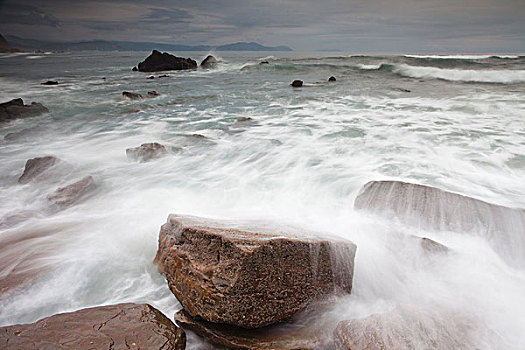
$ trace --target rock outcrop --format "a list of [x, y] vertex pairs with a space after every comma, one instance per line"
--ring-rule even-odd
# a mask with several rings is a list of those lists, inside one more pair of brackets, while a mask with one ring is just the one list
[[54, 85], [59, 85], [59, 82], [57, 81], [52, 81], [51, 80], [41, 83], [41, 85], [53, 86]]
[[59, 159], [53, 156], [47, 156], [43, 157], [39, 157], [30, 159], [26, 162], [24, 172], [18, 180], [19, 184], [25, 184], [31, 181], [59, 162]]
[[193, 69], [197, 68], [197, 62], [189, 58], [183, 58], [174, 56], [168, 53], [162, 53], [156, 50], [153, 50], [150, 56], [149, 56], [142, 62], [138, 63], [138, 70], [142, 72], [151, 72], [173, 70], [180, 70]]
[[336, 78], [334, 76], [330, 76], [332, 77], [329, 77], [328, 82], [336, 82]]
[[256, 231], [246, 225], [212, 221], [208, 219], [170, 215], [166, 224], [162, 226], [159, 236], [159, 246], [155, 260], [160, 272], [166, 276], [170, 288], [187, 312], [193, 317], [198, 317], [211, 322], [230, 324], [246, 328], [258, 328], [288, 319], [311, 304], [333, 294], [345, 294], [351, 292], [356, 245], [347, 240], [333, 240], [311, 236], [285, 234], [271, 230], [261, 232], [261, 224]]
[[217, 64], [218, 61], [217, 60], [214, 56], [210, 55], [209, 55], [200, 63], [201, 67], [206, 68], [210, 68]]
[[292, 87], [302, 87], [303, 85], [303, 81], [301, 80], [294, 80], [291, 84]]
[[453, 312], [431, 312], [412, 307], [399, 307], [391, 311], [381, 314], [374, 314], [366, 318], [343, 321], [338, 324], [334, 332], [335, 346], [336, 350], [382, 350], [391, 349], [408, 350], [427, 349], [446, 350], [479, 349], [476, 345], [484, 331], [480, 332], [475, 322]]
[[69, 206], [73, 204], [83, 197], [95, 188], [95, 182], [91, 176], [88, 176], [80, 180], [64, 187], [59, 188], [51, 195], [47, 197], [49, 201], [60, 207], [65, 207]]
[[366, 184], [357, 197], [354, 204], [355, 208], [390, 218], [395, 218], [408, 225], [424, 229], [443, 230], [475, 234], [486, 238], [493, 248], [508, 262], [516, 266], [525, 266], [525, 209], [510, 208], [488, 203], [480, 200], [426, 186], [396, 181], [374, 181]]
[[35, 323], [0, 327], [0, 348], [7, 350], [34, 349], [76, 349], [80, 350], [97, 349], [133, 349], [184, 350], [186, 341], [185, 333], [158, 310], [147, 304], [118, 304], [84, 309], [74, 312], [59, 314], [39, 320]]
[[122, 95], [130, 99], [134, 100], [148, 98], [152, 98], [160, 96], [160, 95], [158, 92], [154, 91], [148, 91], [146, 95], [144, 95], [137, 93], [125, 91], [121, 93], [123, 94]]
[[37, 116], [38, 115], [49, 112], [49, 110], [40, 103], [33, 102], [29, 105], [25, 105], [22, 99], [18, 98], [4, 103], [0, 103], [0, 122], [2, 122], [17, 118]]
[[333, 344], [331, 338], [327, 335], [325, 330], [316, 329], [314, 325], [305, 326], [305, 325], [286, 327], [274, 326], [270, 326], [257, 329], [247, 329], [235, 326], [213, 323], [193, 318], [184, 310], [181, 310], [175, 314], [175, 321], [184, 329], [190, 330], [209, 341], [212, 344], [229, 349], [258, 350], [288, 350], [293, 349], [310, 350], [324, 350], [331, 349]]
[[166, 147], [158, 143], [154, 142], [155, 143], [145, 143], [138, 147], [126, 149], [126, 154], [128, 159], [142, 162], [146, 162], [154, 159], [159, 158], [167, 154]]

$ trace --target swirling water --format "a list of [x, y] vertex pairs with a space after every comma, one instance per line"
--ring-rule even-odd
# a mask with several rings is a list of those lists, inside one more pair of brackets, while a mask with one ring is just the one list
[[[233, 219], [269, 220], [277, 225], [293, 225], [350, 239], [358, 245], [353, 295], [337, 305], [340, 319], [362, 317], [404, 304], [447, 309], [473, 318], [497, 340], [475, 344], [481, 348], [522, 348], [525, 343], [525, 272], [505, 263], [482, 238], [457, 232], [421, 231], [353, 210], [353, 202], [362, 186], [370, 180], [392, 179], [425, 184], [505, 206], [525, 208], [525, 57], [519, 56], [359, 56], [289, 53], [226, 53], [215, 69], [166, 73], [170, 76], [132, 72], [130, 68], [147, 56], [146, 52], [8, 54], [0, 57], [0, 102], [19, 97], [46, 105], [51, 113], [0, 125], [2, 173], [0, 181], [0, 218], [19, 214], [25, 219], [0, 227], [0, 238], [10, 246], [0, 252], [0, 278], [16, 270], [39, 275], [31, 284], [0, 299], [0, 325], [30, 322], [55, 313], [91, 306], [121, 302], [149, 302], [170, 316], [180, 307], [153, 264], [159, 228], [170, 213]], [[61, 212], [51, 209], [45, 197], [58, 187], [88, 175], [93, 175], [98, 189], [83, 201]], [[52, 154], [66, 162], [51, 178], [25, 185], [16, 184], [27, 159]], [[407, 234], [429, 237], [453, 249], [454, 254], [430, 258], [399, 244]], [[125, 149], [156, 141], [174, 149], [168, 156], [144, 164], [127, 160]], [[122, 91], [145, 93], [153, 89], [161, 94], [157, 99], [129, 100], [121, 95]], [[293, 79], [304, 79], [304, 87], [295, 89], [288, 86]], [[57, 79], [59, 86], [41, 86], [42, 80]], [[207, 53], [186, 53], [198, 61]], [[332, 74], [338, 82], [326, 82]]]

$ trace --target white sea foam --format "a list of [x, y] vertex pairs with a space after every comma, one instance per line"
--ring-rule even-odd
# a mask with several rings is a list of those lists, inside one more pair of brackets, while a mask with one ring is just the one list
[[474, 60], [478, 60], [485, 59], [493, 57], [499, 58], [503, 58], [512, 59], [519, 58], [519, 56], [515, 55], [405, 55], [405, 57], [417, 58], [421, 58], [444, 59], [455, 59]]

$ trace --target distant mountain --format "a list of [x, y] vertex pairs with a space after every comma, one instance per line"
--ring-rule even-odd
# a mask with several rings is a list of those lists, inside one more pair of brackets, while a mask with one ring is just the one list
[[243, 42], [219, 46], [201, 45], [191, 45], [169, 44], [150, 42], [107, 41], [103, 40], [96, 40], [76, 42], [49, 42], [30, 39], [26, 39], [14, 36], [6, 36], [10, 42], [16, 45], [38, 49], [43, 49], [63, 51], [82, 51], [86, 50], [109, 51], [149, 51], [155, 49], [162, 51], [208, 51], [212, 50], [221, 51], [293, 51], [287, 46], [267, 47], [254, 42], [247, 43]]
[[18, 52], [19, 50], [10, 45], [2, 35], [0, 35], [0, 51], [1, 53], [12, 52]]

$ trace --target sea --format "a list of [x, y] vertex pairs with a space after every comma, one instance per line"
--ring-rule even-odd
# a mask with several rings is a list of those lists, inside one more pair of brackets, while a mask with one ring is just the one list
[[[453, 336], [460, 331], [471, 336], [471, 349], [525, 349], [525, 269], [509, 263], [483, 237], [466, 233], [418, 228], [355, 209], [354, 200], [368, 181], [391, 180], [426, 185], [510, 208], [525, 208], [525, 55], [356, 55], [340, 53], [263, 52], [211, 52], [220, 61], [214, 68], [151, 73], [133, 72], [132, 68], [147, 57], [149, 52], [84, 52], [0, 54], [0, 103], [22, 97], [25, 103], [41, 102], [50, 113], [0, 124], [0, 280], [18, 276], [31, 276], [30, 282], [0, 298], [0, 326], [33, 322], [44, 317], [87, 307], [125, 302], [150, 303], [171, 318], [181, 308], [154, 264], [160, 228], [170, 213], [236, 221], [255, 220], [270, 222], [278, 229], [291, 226], [352, 240], [357, 246], [352, 294], [337, 301], [330, 315], [341, 319], [358, 319], [407, 305], [468, 321], [468, 333], [447, 316], [438, 324]], [[46, 198], [58, 188], [90, 175], [97, 187], [82, 200], [66, 208], [54, 208]], [[17, 182], [28, 159], [51, 155], [63, 161], [47, 177], [22, 185]], [[451, 253], [433, 256], [401, 247], [398, 242], [408, 235], [427, 237], [448, 247]], [[126, 149], [156, 141], [166, 147], [168, 155], [145, 163], [126, 158]], [[142, 93], [157, 91], [158, 97], [132, 100], [122, 96], [123, 91]], [[200, 63], [210, 52], [178, 52], [178, 56], [191, 57]], [[199, 341], [194, 337], [188, 349], [199, 349]], [[304, 81], [300, 89], [289, 86], [296, 79]], [[516, 226], [514, 235], [524, 236], [525, 228]], [[55, 86], [40, 85], [49, 79], [60, 82]]]

